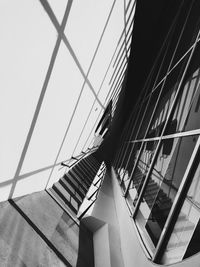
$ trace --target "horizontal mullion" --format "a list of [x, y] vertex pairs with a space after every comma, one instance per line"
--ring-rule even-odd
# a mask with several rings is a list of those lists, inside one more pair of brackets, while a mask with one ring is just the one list
[[173, 134], [166, 135], [157, 137], [141, 139], [129, 141], [126, 142], [128, 143], [136, 143], [141, 142], [156, 141], [161, 140], [159, 139], [164, 140], [174, 138], [190, 136], [195, 135], [200, 135], [200, 129], [196, 129], [198, 130], [194, 130], [183, 132], [181, 132]]
[[[193, 44], [185, 53], [170, 69], [166, 74], [157, 84], [151, 93], [153, 93], [160, 85], [169, 75], [177, 66], [191, 51], [193, 48], [195, 44]], [[200, 40], [200, 38], [199, 38], [197, 42], [199, 42]]]

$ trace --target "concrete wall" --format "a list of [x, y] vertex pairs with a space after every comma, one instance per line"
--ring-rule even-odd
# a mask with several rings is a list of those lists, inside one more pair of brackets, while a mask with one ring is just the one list
[[119, 228], [114, 198], [113, 189], [111, 181], [110, 176], [106, 175], [103, 184], [99, 193], [98, 198], [93, 209], [91, 216], [83, 218], [85, 224], [93, 231], [94, 254], [95, 262], [95, 267], [100, 267], [104, 266], [109, 267], [124, 267], [123, 259], [122, 256], [120, 243]]
[[[95, 267], [107, 266], [110, 267], [143, 267], [164, 266], [152, 262], [147, 256], [141, 242], [139, 241], [137, 231], [133, 221], [129, 214], [127, 206], [117, 179], [113, 169], [111, 173], [107, 174], [104, 181], [97, 200], [93, 209], [91, 216], [86, 216], [83, 220], [86, 225], [93, 231], [94, 255]], [[172, 267], [199, 267], [200, 257], [200, 253], [199, 253], [179, 263], [171, 264]]]
[[62, 267], [66, 266], [89, 267], [94, 267], [93, 256], [92, 234], [84, 226], [76, 224], [51, 198], [46, 192], [42, 191], [43, 192], [36, 193], [13, 200], [0, 203], [0, 266], [11, 267], [27, 267], [34, 267], [38, 266], [43, 267]]

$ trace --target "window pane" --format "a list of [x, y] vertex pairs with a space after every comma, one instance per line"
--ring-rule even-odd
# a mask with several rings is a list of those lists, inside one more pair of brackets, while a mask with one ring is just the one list
[[142, 202], [140, 204], [139, 210], [136, 219], [140, 229], [143, 232], [151, 238], [152, 243], [150, 244], [156, 247], [170, 210], [175, 197], [182, 180], [182, 179], [197, 139], [193, 136], [188, 137], [169, 139], [163, 140], [159, 155], [155, 164], [146, 188], [144, 194]]
[[[139, 122], [138, 120], [140, 128], [138, 127], [136, 127], [136, 130], [137, 132], [139, 128], [139, 135], [137, 136], [137, 140], [138, 138], [140, 139], [144, 138], [147, 128], [149, 125], [152, 114], [156, 104], [157, 99], [159, 94], [159, 89], [161, 88], [160, 86], [158, 90], [157, 90], [149, 96], [146, 100], [143, 105], [143, 109], [140, 115]], [[147, 138], [155, 137], [153, 136], [155, 135], [150, 135], [149, 137], [147, 134]], [[142, 117], [143, 118], [142, 125], [141, 123]], [[143, 117], [144, 115], [144, 119]]]
[[[179, 87], [179, 84], [188, 58], [188, 54], [174, 69], [167, 77], [165, 82], [164, 80], [164, 87], [162, 88], [161, 101], [160, 99], [159, 104], [156, 109], [156, 110], [148, 135], [152, 135], [152, 131], [154, 136], [158, 136], [160, 135], [162, 131], [168, 115], [174, 101], [174, 99], [176, 92]], [[169, 131], [168, 127], [165, 132], [166, 135], [171, 134], [172, 134], [171, 130]], [[174, 133], [176, 130], [176, 128], [174, 128]], [[159, 91], [159, 88], [155, 89]], [[160, 88], [161, 90], [161, 85]]]
[[163, 256], [161, 262], [165, 264], [166, 263], [173, 263], [179, 261], [192, 255], [200, 251], [199, 234], [200, 236], [200, 198], [199, 194], [200, 186], [200, 182], [199, 178], [200, 172], [200, 163], [196, 171], [193, 179], [182, 207], [172, 233], [169, 240]]
[[[132, 207], [134, 207], [138, 197], [147, 174], [154, 154], [157, 143], [157, 142], [152, 141], [150, 142], [146, 142], [143, 150], [141, 154], [137, 165], [135, 170], [133, 174], [133, 178], [128, 192], [127, 199], [129, 204], [132, 209], [135, 209]], [[124, 186], [124, 188], [127, 188], [127, 186], [131, 177], [129, 176], [127, 180], [124, 180], [124, 184], [121, 186]]]
[[183, 131], [192, 130], [196, 129], [200, 127], [200, 120], [198, 119], [200, 114], [199, 109], [200, 99], [199, 101], [200, 95], [199, 85], [200, 79], [200, 71], [198, 68], [191, 76], [187, 81], [185, 85], [181, 96], [178, 102], [176, 109], [174, 113], [173, 120], [176, 119], [177, 121], [177, 130], [175, 131]]

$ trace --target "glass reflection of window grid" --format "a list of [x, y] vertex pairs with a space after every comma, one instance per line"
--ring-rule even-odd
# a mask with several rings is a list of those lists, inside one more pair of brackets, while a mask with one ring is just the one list
[[131, 177], [124, 181], [124, 186], [126, 190], [131, 178], [132, 179], [128, 192], [127, 196], [127, 200], [129, 204], [133, 211], [142, 187], [150, 166], [155, 150], [157, 143], [156, 141], [149, 141], [151, 142], [146, 142], [144, 148], [141, 153], [138, 163]]
[[200, 182], [199, 178], [200, 172], [200, 163], [195, 172], [194, 177], [190, 186], [177, 220], [174, 227], [171, 235], [167, 244], [165, 251], [161, 260], [161, 263], [166, 264], [173, 263], [179, 261], [192, 255], [200, 251], [199, 239], [200, 229], [200, 196], [199, 198]]
[[138, 224], [141, 231], [147, 233], [151, 238], [151, 240], [155, 247], [156, 247], [166, 220], [179, 187], [196, 142], [196, 138], [193, 136], [171, 139], [173, 141], [171, 145], [171, 151], [168, 150], [168, 155], [164, 154], [165, 150], [164, 146], [168, 140], [163, 140], [161, 148], [152, 172], [150, 176], [144, 193], [142, 202], [140, 204], [138, 212], [136, 216], [136, 220]]

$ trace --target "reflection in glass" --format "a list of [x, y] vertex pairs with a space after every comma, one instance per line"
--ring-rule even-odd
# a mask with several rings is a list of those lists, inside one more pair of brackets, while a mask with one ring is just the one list
[[185, 85], [181, 96], [180, 97], [175, 110], [173, 117], [173, 119], [176, 119], [178, 123], [177, 127], [177, 131], [184, 131], [191, 130], [199, 128], [200, 125], [198, 117], [199, 117], [199, 102], [200, 104], [199, 97], [199, 92], [200, 94], [199, 85], [200, 71], [198, 68], [193, 74], [187, 81]]
[[164, 254], [162, 258], [162, 263], [173, 263], [179, 261], [192, 255], [200, 251], [199, 237], [200, 233], [200, 197], [199, 193], [200, 187], [200, 182], [199, 178], [200, 172], [200, 163], [196, 171], [193, 179], [182, 207], [172, 233], [169, 240]]
[[[149, 167], [151, 163], [155, 150], [157, 143], [158, 142], [152, 141], [148, 142], [146, 142], [143, 150], [140, 156], [137, 167], [135, 169], [133, 176], [128, 192], [127, 199], [130, 206], [132, 209], [135, 205], [140, 192], [147, 173], [148, 173]], [[124, 186], [126, 190], [129, 180], [131, 177], [129, 175], [129, 179], [124, 181]]]
[[[187, 60], [186, 56], [173, 70], [173, 71], [169, 73], [164, 82], [164, 88], [162, 84], [162, 92], [160, 100], [161, 99], [162, 99], [159, 103], [156, 109], [156, 111], [150, 128], [149, 133], [153, 130], [154, 130], [155, 136], [159, 136], [161, 133], [163, 129], [163, 127], [168, 115], [174, 101], [175, 95], [179, 87], [179, 83], [181, 79]], [[155, 89], [158, 90], [159, 88]], [[170, 133], [165, 133], [168, 134]]]
[[121, 180], [122, 180], [125, 172], [125, 170], [122, 166], [122, 168], [118, 168], [117, 172], [118, 172], [119, 177], [117, 177]]
[[[197, 139], [193, 136], [188, 137], [178, 138], [173, 139], [163, 140], [161, 148], [155, 164], [151, 174], [146, 188], [144, 194], [143, 199], [140, 205], [136, 219], [140, 229], [147, 235], [151, 238], [151, 244], [153, 251], [157, 244], [169, 213], [173, 202], [183, 177]], [[170, 149], [166, 155], [164, 149], [167, 142], [171, 141], [171, 151]]]
[[[160, 136], [162, 132], [163, 128], [167, 118], [167, 115], [170, 109], [173, 102], [174, 97], [175, 93], [175, 90], [172, 90], [164, 96], [164, 100], [160, 103], [163, 103], [159, 106], [158, 107], [153, 120], [151, 124], [151, 126], [147, 136], [149, 138]], [[167, 134], [169, 134], [168, 132]]]
[[139, 153], [140, 145], [141, 147], [141, 142], [137, 142], [139, 143], [129, 143], [128, 146], [127, 156], [124, 161], [124, 171], [122, 176], [121, 177], [121, 181], [122, 181], [121, 185], [123, 190], [125, 191], [128, 185], [131, 173], [134, 165]]
[[[136, 129], [137, 132], [139, 129], [139, 136], [135, 137], [141, 139], [145, 137], [145, 134], [152, 116], [152, 114], [154, 110], [159, 93], [159, 90], [157, 90], [149, 96], [146, 101], [145, 100], [142, 107], [141, 114], [139, 120], [139, 125]], [[153, 135], [149, 136], [147, 134], [147, 138], [149, 138], [154, 137]], [[142, 117], [143, 118], [142, 125], [141, 123]]]

